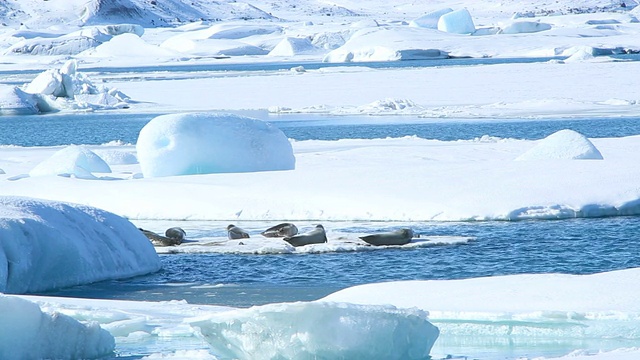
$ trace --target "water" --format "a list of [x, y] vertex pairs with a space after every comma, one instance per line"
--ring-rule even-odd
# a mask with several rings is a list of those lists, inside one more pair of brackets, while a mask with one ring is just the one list
[[[572, 119], [522, 120], [458, 120], [426, 119], [413, 116], [351, 116], [305, 115], [297, 114], [272, 116], [265, 112], [249, 112], [244, 114], [269, 121], [279, 128], [290, 138], [298, 140], [334, 140], [348, 138], [355, 139], [398, 137], [415, 135], [422, 138], [447, 141], [462, 139], [472, 139], [486, 135], [508, 138], [531, 139], [540, 139], [562, 129], [571, 129], [581, 133], [588, 137], [619, 137], [640, 134], [640, 117]], [[0, 145], [39, 146], [48, 146], [74, 144], [102, 144], [114, 141], [135, 144], [140, 130], [152, 119], [161, 114], [132, 114], [124, 112], [106, 113], [55, 114], [24, 116], [0, 116]]]

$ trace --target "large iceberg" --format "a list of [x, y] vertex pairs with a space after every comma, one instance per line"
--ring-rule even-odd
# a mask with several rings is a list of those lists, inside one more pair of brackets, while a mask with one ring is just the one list
[[293, 360], [314, 359], [381, 359], [394, 360], [429, 359], [429, 353], [439, 334], [439, 330], [428, 321], [426, 312], [415, 309], [397, 309], [392, 306], [365, 306], [341, 303], [318, 302], [304, 303], [292, 303], [274, 304], [213, 314], [205, 318], [192, 321], [191, 325], [197, 328], [215, 352], [229, 358], [258, 360], [267, 359], [289, 359]]
[[295, 159], [291, 145], [284, 133], [272, 124], [256, 119], [231, 114], [217, 113], [185, 113], [159, 116], [151, 120], [140, 132], [136, 146], [139, 163], [144, 176], [149, 177], [218, 173], [265, 171], [276, 170], [291, 170], [295, 168]]
[[84, 324], [66, 315], [57, 312], [49, 313], [43, 312], [37, 304], [18, 297], [0, 294], [0, 359], [86, 359], [103, 357], [112, 353], [115, 348], [115, 341], [112, 335], [101, 327], [95, 322]]
[[150, 273], [159, 270], [160, 264], [158, 256], [148, 239], [129, 221], [109, 212], [88, 206], [26, 198], [0, 196], [0, 292], [11, 293], [23, 293], [45, 291], [53, 289], [111, 279], [125, 278]]
[[437, 26], [438, 30], [445, 32], [459, 34], [472, 34], [475, 30], [475, 26], [472, 17], [467, 9], [462, 9], [444, 14], [439, 18]]
[[453, 9], [449, 8], [445, 8], [439, 10], [433, 11], [426, 14], [409, 22], [409, 26], [426, 28], [437, 29], [439, 20], [441, 16], [448, 13], [453, 12]]

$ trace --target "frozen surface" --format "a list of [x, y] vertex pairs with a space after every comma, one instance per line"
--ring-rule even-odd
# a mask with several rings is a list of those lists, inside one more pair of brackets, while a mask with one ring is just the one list
[[269, 171], [274, 170], [292, 170], [295, 166], [295, 160], [290, 143], [281, 130], [271, 124], [256, 119], [229, 114], [216, 114], [197, 113], [165, 115], [157, 117], [144, 126], [140, 133], [136, 146], [137, 154], [144, 177], [151, 177], [219, 173]]
[[42, 291], [110, 279], [124, 278], [157, 271], [160, 267], [159, 259], [152, 246], [145, 236], [130, 222], [118, 216], [105, 211], [85, 206], [52, 201], [2, 196], [0, 200], [0, 292], [11, 293], [22, 293]]
[[589, 159], [602, 160], [603, 158], [600, 152], [587, 137], [581, 134], [572, 130], [565, 129], [552, 134], [542, 140], [533, 147], [523, 154], [516, 158], [516, 160], [539, 160], [562, 159], [568, 160], [585, 159]]
[[42, 312], [38, 304], [13, 296], [7, 296], [0, 294], [0, 354], [0, 358], [7, 359], [32, 359], [45, 358], [66, 359], [79, 358], [88, 359], [99, 358], [112, 353], [115, 347], [114, 337], [94, 322], [84, 324], [66, 315], [56, 312]]

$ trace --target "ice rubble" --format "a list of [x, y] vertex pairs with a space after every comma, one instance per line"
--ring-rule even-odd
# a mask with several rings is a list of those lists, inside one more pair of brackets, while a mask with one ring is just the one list
[[111, 354], [115, 348], [115, 341], [112, 335], [94, 322], [84, 324], [66, 315], [57, 312], [49, 313], [43, 312], [37, 304], [17, 297], [0, 294], [0, 354], [1, 359], [68, 359], [77, 358], [88, 359], [99, 358]]
[[0, 114], [11, 115], [27, 115], [55, 111], [65, 109], [72, 109], [90, 110], [124, 108], [129, 107], [130, 100], [126, 95], [114, 88], [102, 87], [95, 86], [87, 76], [77, 70], [77, 60], [68, 60], [58, 69], [49, 69], [39, 74], [29, 83], [22, 88], [4, 86], [0, 88]]
[[135, 226], [125, 219], [103, 210], [83, 205], [18, 197], [2, 196], [0, 200], [0, 292], [11, 293], [23, 293], [43, 291], [104, 280], [124, 278], [154, 272], [160, 269], [159, 258], [150, 242]]
[[189, 113], [158, 116], [145, 125], [140, 132], [136, 147], [140, 166], [145, 177], [154, 177], [197, 174], [283, 170], [292, 170], [295, 166], [295, 159], [291, 145], [284, 133], [276, 127], [260, 120], [236, 115], [219, 113]]

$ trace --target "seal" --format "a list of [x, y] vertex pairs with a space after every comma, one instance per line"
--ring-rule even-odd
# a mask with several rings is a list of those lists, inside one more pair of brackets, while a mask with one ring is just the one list
[[182, 228], [178, 227], [174, 227], [167, 229], [165, 232], [165, 236], [169, 238], [179, 239], [181, 242], [185, 239], [186, 235], [186, 233]]
[[326, 243], [327, 241], [325, 230], [322, 225], [317, 225], [314, 229], [306, 233], [297, 235], [284, 237], [283, 240], [295, 247], [307, 245], [312, 244]]
[[244, 230], [232, 224], [231, 224], [227, 226], [228, 236], [229, 239], [235, 239], [248, 238], [250, 237], [248, 233]]
[[266, 237], [271, 238], [286, 237], [290, 237], [298, 234], [298, 228], [294, 224], [290, 223], [282, 223], [271, 227], [267, 229], [260, 234]]
[[408, 228], [403, 228], [395, 231], [375, 234], [359, 237], [361, 239], [369, 244], [376, 246], [393, 245], [404, 245], [410, 242], [414, 235], [412, 229]]
[[151, 231], [140, 228], [139, 229], [151, 242], [155, 246], [173, 246], [180, 245], [183, 241], [186, 235], [185, 231], [178, 227], [168, 229], [164, 234], [168, 236], [163, 236]]

